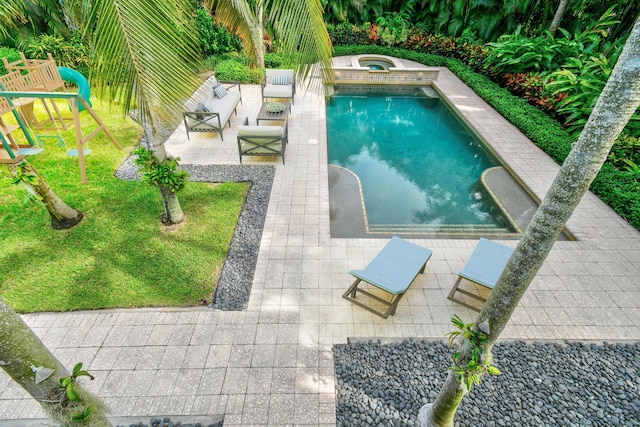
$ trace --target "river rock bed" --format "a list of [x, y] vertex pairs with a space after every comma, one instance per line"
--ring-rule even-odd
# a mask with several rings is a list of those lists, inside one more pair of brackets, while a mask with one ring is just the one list
[[136, 423], [117, 424], [115, 427], [223, 427], [223, 422], [221, 421], [213, 423], [203, 423], [199, 422], [193, 423], [187, 423], [179, 421], [172, 421], [170, 417], [165, 417], [161, 418], [152, 418], [146, 423], [141, 421]]
[[[545, 343], [516, 341], [498, 343], [493, 350], [494, 365], [503, 373], [497, 376], [488, 376], [465, 397], [457, 412], [455, 419], [456, 426], [492, 427], [499, 426], [640, 426], [640, 343], [626, 344]], [[401, 342], [383, 344], [379, 341], [353, 342], [334, 346], [334, 359], [336, 374], [336, 406], [337, 426], [405, 426], [418, 425], [417, 416], [421, 406], [434, 400], [445, 380], [453, 352], [448, 343], [441, 342], [405, 340]]]

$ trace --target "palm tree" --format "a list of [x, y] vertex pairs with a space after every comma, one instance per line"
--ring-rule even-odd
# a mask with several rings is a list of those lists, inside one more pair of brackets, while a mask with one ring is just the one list
[[[94, 55], [90, 73], [92, 83], [98, 85], [111, 99], [120, 102], [125, 113], [135, 108], [139, 122], [143, 128], [145, 144], [159, 164], [168, 161], [164, 143], [179, 121], [184, 102], [203, 81], [196, 73], [199, 56], [199, 42], [192, 13], [191, 2], [184, 0], [167, 1], [163, 0], [93, 0], [93, 12], [85, 26], [94, 33]], [[165, 224], [181, 223], [184, 217], [176, 192], [164, 185], [158, 185], [165, 207], [163, 218]]]
[[[485, 334], [486, 341], [480, 345], [481, 359], [485, 367], [491, 366], [491, 349], [509, 320], [518, 303], [544, 261], [558, 236], [605, 161], [612, 146], [632, 115], [640, 105], [640, 81], [637, 77], [640, 73], [640, 20], [638, 18], [621, 55], [588, 121], [531, 222], [517, 246], [504, 271], [475, 322], [473, 334]], [[462, 399], [468, 391], [467, 385], [451, 370], [435, 402], [421, 407], [419, 418], [422, 427], [452, 427], [455, 413]], [[472, 359], [471, 346], [468, 341], [463, 341], [456, 366], [466, 366]]]

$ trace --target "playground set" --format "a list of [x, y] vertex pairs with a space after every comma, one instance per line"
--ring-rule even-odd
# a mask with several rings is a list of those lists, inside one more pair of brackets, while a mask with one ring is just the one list
[[[0, 149], [0, 163], [11, 164], [19, 163], [27, 156], [41, 153], [46, 140], [55, 140], [60, 147], [66, 147], [66, 143], [59, 132], [53, 135], [35, 135], [35, 141], [31, 131], [32, 126], [42, 131], [52, 123], [55, 131], [65, 130], [69, 127], [66, 121], [72, 120], [75, 130], [75, 149], [69, 149], [65, 154], [78, 157], [81, 181], [86, 184], [86, 174], [84, 156], [91, 152], [87, 145], [88, 141], [100, 131], [104, 131], [109, 138], [118, 149], [122, 149], [112, 134], [91, 107], [89, 85], [84, 76], [72, 69], [57, 66], [50, 53], [47, 60], [27, 59], [21, 52], [21, 60], [9, 63], [6, 58], [2, 58], [8, 73], [0, 77], [0, 141], [4, 150]], [[85, 137], [82, 132], [79, 113], [86, 110], [99, 126]], [[72, 115], [71, 119], [63, 117], [55, 101], [57, 99], [67, 99]], [[34, 112], [34, 104], [39, 99], [42, 103], [48, 119], [43, 122], [39, 121]], [[77, 93], [65, 93], [65, 81], [75, 84], [79, 88]], [[21, 131], [27, 143], [18, 143], [12, 133]], [[15, 120], [5, 121], [3, 116], [11, 112]]]

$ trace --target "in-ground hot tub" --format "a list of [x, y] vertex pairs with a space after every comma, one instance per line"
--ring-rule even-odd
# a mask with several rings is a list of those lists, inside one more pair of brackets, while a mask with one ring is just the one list
[[370, 70], [377, 71], [387, 71], [396, 65], [394, 63], [383, 58], [375, 59], [362, 58], [358, 62], [361, 67], [369, 68]]
[[357, 55], [352, 57], [351, 64], [353, 68], [364, 68], [373, 71], [390, 71], [391, 69], [404, 68], [402, 64], [394, 58], [389, 56], [369, 54], [370, 55]]
[[348, 65], [344, 64], [340, 67], [333, 67], [334, 84], [383, 84], [429, 85], [437, 79], [438, 69], [434, 68], [413, 68], [405, 67], [398, 59], [389, 56], [372, 54], [365, 54], [352, 56]]

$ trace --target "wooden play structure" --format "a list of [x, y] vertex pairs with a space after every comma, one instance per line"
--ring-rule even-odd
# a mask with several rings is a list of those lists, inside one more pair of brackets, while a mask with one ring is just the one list
[[[68, 155], [78, 157], [81, 181], [86, 184], [86, 174], [84, 156], [90, 152], [84, 147], [88, 141], [100, 131], [104, 131], [117, 148], [122, 148], [112, 134], [91, 107], [88, 82], [78, 72], [62, 67], [57, 67], [50, 54], [48, 60], [33, 60], [25, 58], [21, 53], [21, 60], [10, 63], [3, 57], [3, 61], [9, 73], [0, 77], [0, 141], [4, 149], [0, 151], [0, 163], [18, 163], [27, 156], [42, 153], [42, 148], [38, 147], [30, 131], [31, 126], [41, 129], [53, 122], [55, 129], [67, 129], [66, 121], [55, 102], [56, 99], [67, 99], [72, 113], [72, 119], [75, 129], [76, 148], [67, 151]], [[82, 133], [79, 114], [82, 110], [86, 110], [99, 126], [85, 137]], [[34, 103], [41, 99], [48, 118], [45, 122], [38, 122], [34, 112]], [[60, 73], [64, 73], [65, 79], [78, 85], [78, 93], [69, 93], [57, 91], [64, 88], [64, 80]], [[26, 140], [26, 144], [19, 144], [12, 134], [20, 129]], [[14, 125], [2, 117], [12, 112]], [[54, 136], [60, 141], [64, 142], [60, 136]], [[51, 106], [47, 105], [47, 100]]]

